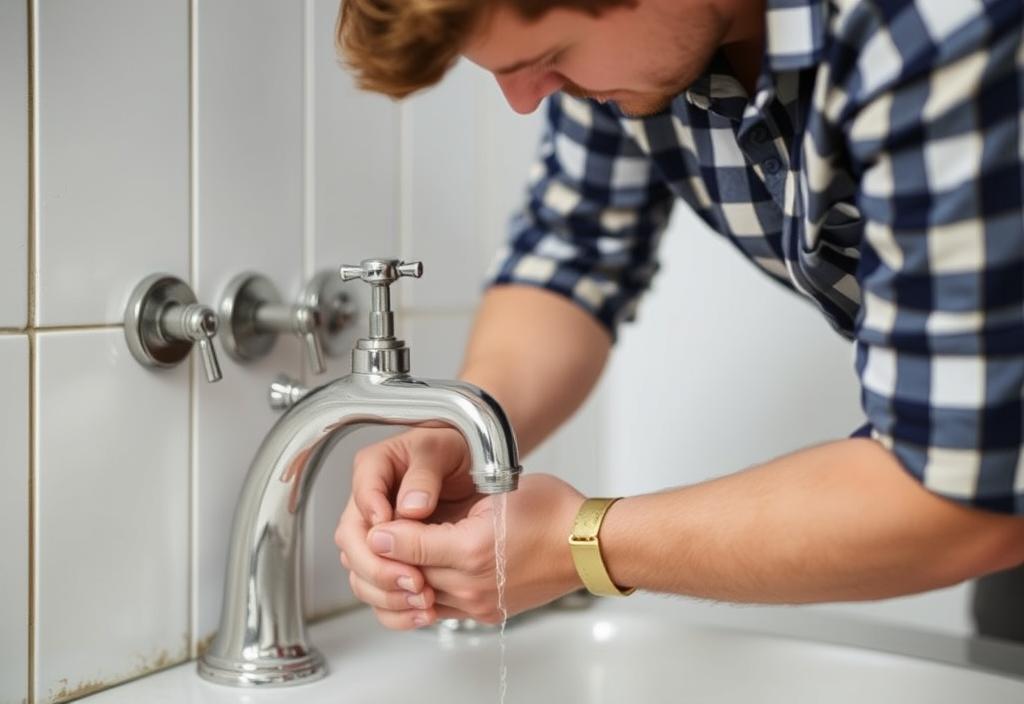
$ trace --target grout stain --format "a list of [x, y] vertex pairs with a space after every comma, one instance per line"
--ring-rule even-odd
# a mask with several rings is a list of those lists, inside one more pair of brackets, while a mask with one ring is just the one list
[[71, 687], [67, 678], [62, 678], [58, 680], [60, 687], [57, 691], [51, 689], [48, 698], [49, 704], [60, 704], [71, 701], [136, 680], [185, 663], [189, 661], [187, 641], [181, 652], [174, 656], [165, 649], [158, 650], [153, 657], [136, 656], [140, 663], [125, 676], [117, 676], [107, 679], [84, 679]]

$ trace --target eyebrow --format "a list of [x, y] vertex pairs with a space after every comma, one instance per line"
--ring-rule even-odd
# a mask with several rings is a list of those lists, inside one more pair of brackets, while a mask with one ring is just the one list
[[560, 51], [560, 49], [550, 49], [532, 58], [522, 60], [498, 69], [494, 69], [493, 73], [498, 74], [510, 74], [532, 65], [539, 63]]

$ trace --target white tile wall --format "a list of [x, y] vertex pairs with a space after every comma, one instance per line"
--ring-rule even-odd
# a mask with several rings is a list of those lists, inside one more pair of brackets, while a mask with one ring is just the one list
[[477, 77], [479, 85], [477, 92], [479, 123], [480, 172], [476, 185], [479, 207], [479, 253], [482, 257], [481, 266], [485, 268], [490, 265], [498, 248], [506, 238], [510, 214], [525, 203], [527, 175], [537, 154], [540, 135], [544, 124], [545, 107], [527, 116], [514, 113], [509, 107], [492, 76], [481, 72]]
[[470, 311], [438, 314], [408, 314], [403, 317], [399, 336], [406, 340], [411, 348], [411, 363], [413, 374], [418, 377], [442, 379], [455, 377], [461, 367], [466, 343], [472, 326], [474, 313]]
[[29, 344], [25, 335], [1, 335], [0, 340], [0, 385], [4, 390], [0, 403], [0, 479], [5, 489], [0, 493], [0, 555], [5, 556], [0, 573], [0, 654], [0, 704], [20, 704], [27, 695], [28, 678], [29, 528], [29, 456]]
[[130, 355], [120, 329], [38, 333], [36, 347], [36, 538], [35, 701], [60, 700], [171, 664], [188, 656], [188, 542], [189, 534], [188, 389], [187, 366], [157, 371], [141, 367]]
[[[268, 277], [288, 304], [297, 296], [302, 277], [303, 185], [303, 120], [304, 18], [302, 5], [271, 0], [198, 3], [195, 17], [197, 91], [195, 132], [196, 286], [199, 299], [217, 307], [231, 278], [244, 271], [256, 271]], [[238, 492], [256, 448], [277, 417], [266, 404], [267, 386], [280, 371], [297, 377], [301, 372], [300, 351], [296, 337], [282, 334], [270, 356], [255, 363], [240, 364], [221, 353], [223, 380], [209, 385], [196, 364], [193, 471], [194, 522], [193, 549], [194, 622], [191, 630], [195, 647], [206, 643], [218, 625], [230, 528]]]
[[23, 328], [27, 322], [28, 222], [28, 174], [29, 164], [28, 129], [29, 125], [28, 80], [27, 4], [20, 0], [0, 0], [0, 327]]
[[214, 3], [199, 3], [194, 21], [199, 32], [196, 50], [198, 88], [195, 126], [197, 242], [196, 248], [197, 294], [201, 300], [217, 301], [229, 280], [242, 271], [255, 270], [269, 277], [289, 301], [302, 285], [303, 177], [303, 69], [304, 54], [302, 5], [271, 0], [232, 0]]
[[[383, 97], [358, 91], [347, 73], [338, 65], [334, 49], [334, 22], [338, 7], [338, 0], [313, 0], [309, 25], [311, 49], [311, 138], [308, 156], [312, 176], [307, 274], [372, 257], [400, 257], [398, 160], [399, 156], [398, 107], [391, 101]], [[364, 286], [353, 283], [353, 289], [364, 303], [368, 300]]]
[[607, 422], [604, 429], [611, 490], [619, 492], [650, 491], [725, 474], [822, 440], [844, 436], [863, 423], [850, 345], [829, 328], [812, 307], [759, 273], [726, 242], [680, 206], [662, 244], [663, 269], [655, 281], [652, 293], [642, 302], [636, 323], [624, 326], [610, 364]]
[[474, 304], [478, 298], [483, 274], [481, 251], [485, 245], [479, 234], [479, 208], [476, 191], [479, 175], [479, 148], [478, 121], [475, 109], [480, 68], [462, 60], [439, 85], [413, 97], [403, 104], [403, 182], [405, 186], [402, 207], [408, 221], [403, 224], [410, 240], [403, 243], [405, 257], [424, 260], [425, 278], [404, 292], [402, 301], [413, 310], [461, 310]]
[[43, 326], [121, 322], [126, 298], [139, 279], [160, 270], [188, 279], [188, 130], [189, 126], [188, 51], [188, 3], [153, 0], [96, 0], [92, 2], [39, 2], [37, 6], [38, 230], [37, 323]]

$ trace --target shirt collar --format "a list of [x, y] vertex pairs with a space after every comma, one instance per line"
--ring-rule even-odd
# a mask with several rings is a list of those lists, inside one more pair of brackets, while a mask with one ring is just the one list
[[[828, 15], [828, 0], [767, 0], [765, 53], [753, 100], [762, 108], [775, 94], [775, 73], [790, 71], [797, 71], [817, 65], [824, 54]], [[720, 52], [716, 53], [710, 65], [683, 94], [688, 102], [702, 109], [711, 110], [737, 122], [741, 120], [748, 97]]]
[[[823, 57], [826, 43], [829, 12], [829, 0], [766, 0], [766, 14], [765, 25], [766, 37], [764, 57], [753, 100], [760, 108], [773, 98], [775, 91], [774, 73], [787, 71], [797, 71], [817, 65]], [[741, 120], [749, 97], [739, 82], [732, 74], [731, 69], [720, 52], [716, 52], [711, 63], [691, 85], [673, 100], [673, 107], [680, 100], [688, 102], [703, 110], [711, 110], [737, 122]], [[618, 110], [614, 105], [614, 111], [624, 117]]]

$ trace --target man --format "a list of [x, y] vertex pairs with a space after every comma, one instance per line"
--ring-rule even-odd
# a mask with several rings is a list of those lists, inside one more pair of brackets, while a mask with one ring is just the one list
[[[877, 599], [929, 590], [1015, 567], [1024, 561], [1024, 81], [1021, 0], [760, 0], [346, 0], [338, 25], [339, 45], [363, 86], [399, 97], [437, 81], [460, 54], [494, 74], [513, 110], [530, 113], [548, 95], [548, 126], [526, 208], [517, 216], [469, 341], [462, 377], [488, 390], [505, 408], [526, 454], [577, 408], [599, 377], [620, 322], [630, 318], [656, 267], [655, 248], [673, 201], [682, 200], [764, 272], [815, 302], [828, 323], [854, 343], [867, 423], [857, 436], [809, 448], [715, 481], [617, 501], [599, 524], [600, 554], [613, 590], [630, 587], [736, 602], [791, 603]], [[362, 451], [356, 459], [353, 492], [336, 535], [354, 592], [391, 628], [413, 628], [445, 616], [497, 620], [490, 502], [473, 493], [465, 445], [453, 430], [418, 429]], [[584, 584], [566, 541], [585, 497], [555, 477], [529, 473], [508, 499], [508, 593], [511, 613], [544, 603]]]

